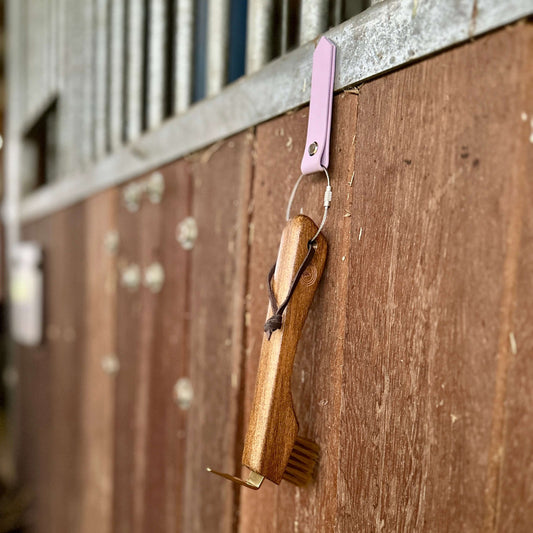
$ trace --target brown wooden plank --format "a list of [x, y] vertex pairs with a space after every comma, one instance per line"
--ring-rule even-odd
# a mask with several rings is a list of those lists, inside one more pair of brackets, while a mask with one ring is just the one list
[[16, 393], [17, 403], [17, 427], [16, 450], [17, 473], [19, 482], [28, 495], [29, 507], [25, 520], [29, 527], [30, 531], [50, 532], [49, 524], [50, 508], [49, 443], [51, 438], [48, 421], [50, 416], [50, 368], [46, 346], [31, 349], [19, 347], [17, 351], [17, 364], [19, 380]]
[[508, 254], [514, 254], [517, 165], [513, 164], [514, 150], [509, 151], [519, 115], [509, 113], [509, 103], [517, 98], [520, 77], [526, 66], [515, 59], [524, 45], [518, 37], [520, 28], [499, 32], [367, 84], [360, 90], [357, 134], [347, 330], [347, 345], [344, 360], [338, 493], [339, 505], [337, 531], [375, 530], [386, 531], [487, 531], [485, 521], [491, 505], [494, 452], [499, 446], [499, 411], [504, 400], [497, 386], [505, 369], [499, 353], [500, 338], [509, 301]]
[[143, 194], [138, 211], [132, 213], [127, 210], [121, 193], [118, 221], [120, 246], [118, 265], [119, 275], [129, 265], [135, 264], [140, 268], [141, 284], [137, 289], [132, 291], [119, 282], [118, 303], [118, 326], [117, 349], [120, 368], [117, 376], [116, 413], [114, 515], [115, 531], [142, 531], [147, 510], [146, 492], [149, 436], [149, 407], [151, 362], [153, 355], [157, 295], [148, 290], [143, 283], [144, 275], [148, 266], [159, 260], [161, 249], [161, 205], [150, 202], [147, 195]]
[[24, 236], [41, 243], [44, 249], [45, 297], [45, 341], [39, 348], [22, 350], [19, 357], [20, 387], [20, 411], [19, 464], [23, 482], [29, 489], [33, 502], [30, 518], [32, 531], [74, 531], [79, 521], [79, 496], [81, 488], [80, 445], [80, 393], [84, 362], [84, 330], [83, 326], [85, 257], [84, 250], [84, 205], [77, 205], [33, 224], [24, 231]]
[[112, 532], [114, 405], [114, 376], [104, 372], [105, 360], [116, 355], [116, 327], [117, 251], [109, 248], [109, 232], [117, 232], [117, 189], [111, 189], [86, 201], [86, 251], [87, 267], [85, 280], [87, 295], [85, 314], [86, 342], [86, 360], [83, 373], [81, 422], [82, 430], [82, 443], [81, 454], [82, 480], [81, 507], [79, 519], [79, 531], [108, 533]]
[[154, 321], [154, 331], [150, 354], [148, 413], [146, 441], [146, 458], [144, 480], [144, 499], [145, 507], [143, 531], [157, 532], [178, 531], [183, 518], [183, 498], [186, 422], [187, 413], [178, 408], [172, 391], [178, 379], [188, 375], [188, 334], [189, 320], [187, 308], [189, 302], [188, 283], [190, 253], [182, 248], [176, 240], [176, 227], [190, 213], [190, 176], [187, 162], [179, 161], [160, 170], [165, 179], [165, 192], [159, 208], [161, 225], [160, 247], [156, 256], [165, 271], [165, 281], [160, 293], [155, 296]]
[[117, 289], [117, 344], [116, 353], [120, 367], [115, 380], [115, 404], [113, 477], [114, 481], [113, 500], [113, 530], [117, 532], [132, 533], [134, 525], [134, 496], [135, 480], [134, 476], [135, 462], [135, 417], [137, 405], [137, 381], [140, 352], [141, 322], [141, 312], [140, 287], [135, 292], [122, 285], [121, 276], [124, 269], [133, 264], [139, 265], [141, 256], [139, 235], [141, 228], [141, 214], [128, 212], [124, 204], [122, 187], [117, 198], [118, 207], [117, 224], [119, 235], [119, 251], [117, 265], [118, 284]]
[[[350, 212], [351, 194], [350, 181], [353, 169], [354, 140], [357, 110], [357, 95], [345, 92], [334, 100], [331, 159], [330, 168], [334, 197], [324, 234], [328, 242], [328, 257], [323, 277], [310, 311], [297, 352], [292, 383], [293, 400], [300, 427], [299, 435], [316, 441], [321, 446], [321, 457], [315, 482], [311, 485], [300, 489], [286, 482], [277, 487], [267, 481], [257, 493], [242, 488], [241, 530], [259, 532], [276, 531], [326, 531], [334, 522], [337, 509], [335, 498], [338, 460], [339, 432], [340, 388], [344, 322], [342, 310], [346, 300], [347, 263], [342, 258], [347, 256], [350, 242]], [[247, 336], [246, 401], [248, 414], [253, 393], [268, 301], [266, 286], [266, 276], [276, 256], [281, 232], [285, 224], [285, 208], [293, 185], [299, 174], [299, 166], [306, 135], [307, 108], [297, 113], [285, 116], [260, 126], [257, 131], [256, 160], [254, 182], [253, 237], [251, 241], [249, 276], [249, 324]], [[294, 200], [293, 214], [302, 210], [318, 222], [321, 218], [325, 179], [322, 174], [304, 180]]]
[[133, 492], [133, 532], [143, 532], [144, 519], [148, 503], [145, 498], [145, 493], [147, 466], [149, 417], [150, 376], [155, 336], [156, 311], [158, 303], [158, 296], [150, 291], [144, 284], [144, 278], [147, 267], [155, 262], [160, 262], [161, 246], [161, 228], [162, 212], [159, 204], [153, 204], [144, 196], [139, 212], [135, 215], [139, 218], [140, 225], [136, 237], [139, 241], [139, 265], [141, 269], [142, 285], [137, 293], [137, 303], [140, 307], [139, 337], [137, 366], [135, 380], [131, 391], [134, 407], [133, 430], [133, 440], [131, 444], [134, 455], [133, 484], [131, 488]]
[[6, 242], [5, 227], [4, 223], [0, 223], [0, 280], [0, 302], [7, 303], [7, 293], [5, 285], [6, 279]]
[[533, 91], [532, 53], [533, 49], [533, 28], [529, 25], [513, 32], [513, 54], [515, 64], [511, 74], [516, 86], [516, 93], [508, 101], [509, 123], [513, 122], [513, 129], [501, 141], [513, 158], [506, 175], [513, 181], [515, 206], [514, 215], [515, 233], [509, 247], [509, 270], [512, 275], [508, 276], [509, 296], [510, 302], [507, 310], [508, 328], [502, 327], [500, 331], [500, 355], [504, 363], [502, 371], [502, 383], [505, 387], [505, 401], [501, 406], [501, 440], [496, 442], [498, 449], [496, 467], [497, 475], [497, 501], [494, 506], [494, 514], [488, 516], [493, 520], [492, 526], [498, 531], [529, 532], [533, 523], [533, 448], [531, 444], [533, 432], [533, 338], [533, 305], [531, 296], [533, 292], [533, 219], [530, 212], [533, 201], [533, 153], [531, 142], [533, 109], [530, 96]]
[[[49, 455], [51, 436], [49, 420], [51, 415], [51, 370], [48, 341], [46, 339], [39, 347], [33, 348], [17, 347], [17, 365], [19, 379], [15, 397], [17, 402], [17, 434], [15, 446], [17, 457], [17, 468], [18, 476], [24, 490], [28, 491], [31, 502], [27, 518], [30, 531], [50, 532], [50, 464]], [[54, 263], [46, 259], [50, 254], [52, 236], [52, 216], [28, 225], [22, 229], [22, 239], [40, 242], [46, 253], [44, 264], [44, 331], [49, 330], [51, 300], [50, 295], [51, 281], [54, 277]]]
[[83, 204], [79, 204], [55, 215], [53, 225], [53, 250], [50, 255], [55, 264], [54, 270], [57, 277], [51, 279], [50, 295], [51, 301], [51, 326], [57, 325], [59, 336], [55, 339], [52, 327], [49, 354], [51, 366], [51, 423], [52, 439], [49, 449], [51, 501], [50, 531], [65, 532], [75, 531], [79, 523], [81, 483], [81, 395], [85, 356], [84, 310], [85, 306], [85, 213]]
[[521, 178], [530, 177], [521, 187], [522, 197], [516, 204], [520, 204], [524, 226], [521, 230], [521, 245], [515, 258], [517, 262], [517, 270], [512, 289], [514, 294], [509, 325], [501, 339], [501, 351], [507, 359], [508, 368], [505, 381], [506, 393], [502, 424], [503, 438], [497, 454], [499, 470], [497, 488], [498, 501], [494, 504], [493, 527], [499, 531], [529, 532], [533, 523], [533, 450], [531, 444], [533, 432], [533, 394], [531, 386], [533, 378], [533, 333], [532, 329], [533, 313], [531, 300], [533, 273], [533, 221], [526, 206], [530, 205], [533, 198], [533, 166], [530, 158], [528, 174], [523, 174]]
[[237, 465], [235, 454], [239, 415], [238, 406], [244, 322], [245, 270], [246, 266], [248, 206], [252, 164], [252, 136], [246, 132], [202, 152], [190, 160], [193, 179], [192, 189], [193, 195], [192, 214], [198, 224], [198, 239], [191, 253], [190, 299], [190, 376], [194, 393], [194, 400], [188, 413], [187, 448], [185, 471], [185, 493], [183, 531], [200, 531], [219, 532], [232, 530], [236, 505], [236, 491], [234, 485], [205, 472], [207, 465], [233, 473]]

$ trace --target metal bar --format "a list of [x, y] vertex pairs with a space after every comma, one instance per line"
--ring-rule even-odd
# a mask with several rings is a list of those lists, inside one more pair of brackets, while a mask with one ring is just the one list
[[345, 20], [351, 18], [356, 15], [360, 13], [370, 6], [369, 0], [350, 0], [349, 2], [343, 1], [343, 16]]
[[45, 32], [46, 28], [46, 11], [43, 1], [28, 1], [26, 4], [26, 16], [24, 29], [27, 43], [26, 54], [26, 93], [24, 118], [35, 117], [36, 110], [40, 108], [43, 100], [46, 96], [46, 57], [48, 49], [48, 45]]
[[155, 128], [163, 121], [165, 110], [165, 88], [167, 41], [166, 37], [167, 11], [167, 5], [165, 0], [152, 0], [149, 2], [148, 17], [148, 42], [147, 73], [146, 85], [147, 89], [147, 100], [146, 119], [147, 127], [150, 131]]
[[280, 48], [281, 54], [285, 54], [288, 49], [288, 44], [289, 22], [289, 0], [282, 0], [281, 9], [281, 29]]
[[98, 160], [107, 152], [106, 125], [107, 108], [108, 58], [108, 0], [95, 0], [94, 34], [93, 45], [93, 51], [95, 60], [93, 80], [94, 88], [93, 128], [94, 142], [94, 158]]
[[193, 74], [193, 92], [192, 101], [196, 102], [205, 98], [206, 94], [206, 78], [207, 70], [206, 66], [207, 50], [207, 22], [208, 0], [195, 0], [194, 31]]
[[[94, 78], [95, 52], [93, 41], [94, 22], [96, 17], [96, 7], [93, 1], [87, 1], [80, 4], [77, 0], [68, 0], [71, 6], [73, 17], [84, 17], [79, 20], [72, 19], [68, 25], [69, 37], [66, 41], [67, 48], [74, 42], [79, 56], [76, 62], [76, 54], [71, 54], [75, 57], [68, 56], [69, 50], [64, 50], [68, 58], [68, 64], [65, 78], [70, 86], [70, 96], [68, 106], [70, 125], [69, 135], [74, 135], [77, 130], [76, 123], [76, 113], [79, 112], [80, 122], [80, 146], [78, 150], [78, 161], [74, 161], [74, 165], [81, 165], [83, 169], [93, 163], [95, 150], [94, 125], [94, 109], [96, 102], [93, 82]], [[67, 144], [73, 142], [67, 139]]]
[[65, 168], [69, 173], [87, 168], [93, 159], [94, 148], [93, 123], [94, 89], [93, 83], [94, 75], [93, 64], [94, 60], [93, 35], [94, 4], [90, 1], [80, 3], [76, 0], [65, 0], [64, 31], [64, 47], [61, 51], [61, 75], [60, 79], [61, 97], [58, 102], [58, 128], [59, 142], [58, 153], [59, 179], [65, 179]]
[[110, 14], [110, 47], [109, 90], [108, 136], [109, 147], [112, 151], [122, 144], [123, 138], [124, 118], [123, 114], [124, 96], [124, 40], [125, 18], [125, 0], [112, 0]]
[[227, 82], [227, 75], [229, 34], [229, 14], [230, 4], [229, 0], [209, 0], [208, 5], [207, 38], [206, 86], [207, 96], [212, 96], [218, 94]]
[[50, 27], [49, 39], [51, 52], [49, 69], [50, 73], [50, 81], [49, 94], [57, 95], [60, 88], [61, 62], [61, 54], [64, 44], [64, 10], [65, 12], [64, 0], [47, 0], [49, 5]]
[[[27, 116], [26, 111], [27, 103], [29, 99], [28, 78], [28, 52], [29, 46], [27, 34], [27, 24], [21, 24], [17, 38], [19, 39], [17, 54], [20, 62], [20, 67], [17, 72], [19, 76], [18, 83], [19, 84], [17, 96], [17, 100], [20, 107], [19, 112], [21, 121]], [[21, 20], [27, 20], [27, 15], [28, 9], [27, 2], [19, 2], [17, 13]], [[8, 7], [10, 0], [5, 0], [6, 10], [6, 20], [9, 16], [8, 9], [14, 11], [13, 7]], [[6, 36], [6, 47], [8, 47], [10, 42], [7, 36], [6, 26], [4, 29]], [[6, 62], [8, 61], [6, 51]], [[7, 98], [6, 100], [6, 108], [7, 106]], [[7, 68], [6, 73], [7, 76]]]
[[41, 0], [36, 4], [40, 4], [40, 13], [41, 17], [40, 22], [40, 45], [42, 56], [42, 78], [40, 81], [40, 100], [44, 97], [49, 94], [51, 86], [51, 63], [52, 43], [50, 34], [51, 26], [51, 17], [50, 0]]
[[23, 104], [24, 92], [20, 90], [24, 85], [23, 75], [25, 50], [24, 42], [23, 21], [24, 6], [20, 0], [8, 0], [6, 7], [6, 27], [10, 30], [5, 32], [6, 44], [6, 84], [8, 103], [6, 107], [4, 174], [4, 195], [2, 207], [2, 216], [5, 228], [6, 258], [9, 264], [10, 253], [20, 238], [19, 214], [21, 191], [20, 177], [21, 173], [21, 159], [22, 149], [21, 127], [23, 119]]
[[47, 98], [52, 94], [57, 94], [58, 88], [58, 65], [60, 38], [61, 40], [59, 21], [60, 20], [61, 0], [45, 0], [45, 13], [47, 20], [47, 45], [48, 49], [47, 56]]
[[334, 1], [333, 10], [333, 22], [334, 26], [338, 25], [342, 22], [343, 18], [344, 4], [344, 0], [332, 0]]
[[[130, 146], [121, 149], [84, 172], [72, 173], [67, 181], [44, 187], [28, 196], [22, 203], [22, 215], [24, 222], [34, 219], [81, 200], [99, 191], [123, 182], [229, 136], [308, 102], [309, 98], [313, 43], [309, 43], [268, 64], [260, 71], [227, 87], [225, 91], [212, 99], [198, 103], [181, 116], [167, 121], [158, 129], [144, 135]], [[508, 0], [504, 5], [498, 0], [477, 0], [477, 15], [473, 24], [473, 0], [458, 0], [452, 5], [444, 2], [420, 3], [414, 17], [412, 0], [390, 0], [369, 9], [325, 34], [337, 45], [338, 59], [335, 90], [356, 84], [520, 19], [530, 16], [533, 12], [530, 0]], [[377, 48], [383, 53], [375, 54]]]
[[300, 17], [300, 22], [299, 41], [301, 45], [314, 39], [328, 29], [328, 18], [329, 6], [327, 0], [301, 0]]
[[179, 114], [185, 111], [190, 105], [192, 97], [193, 64], [194, 24], [194, 0], [175, 0], [177, 5], [175, 11], [177, 20], [176, 22], [177, 34], [175, 38], [174, 63], [174, 73], [175, 77], [174, 82], [175, 91], [174, 96], [174, 112]]
[[[49, 44], [48, 89], [49, 98], [56, 102], [60, 89], [60, 54], [63, 36], [62, 33], [63, 27], [62, 23], [63, 11], [62, 0], [47, 0], [47, 7], [49, 19], [49, 25], [48, 40]], [[57, 126], [58, 122], [57, 107], [57, 103], [54, 108], [54, 112], [49, 114], [46, 125], [47, 129], [47, 152], [45, 157], [46, 169], [45, 174], [49, 182], [56, 181], [59, 169], [58, 152], [59, 133]]]
[[142, 129], [143, 89], [144, 41], [145, 9], [144, 0], [128, 0], [127, 6], [126, 49], [126, 139], [129, 140], [137, 139], [141, 133]]
[[[248, 8], [247, 31], [246, 56], [246, 73], [250, 74], [255, 72], [262, 68], [272, 58], [272, 32], [274, 0], [249, 0]], [[286, 27], [288, 23], [288, 5], [286, 5], [287, 18], [282, 19], [282, 27], [285, 20]], [[285, 36], [287, 36], [287, 28], [285, 30]]]
[[[93, 44], [93, 31], [96, 14], [94, 2], [90, 1], [82, 2], [75, 0], [68, 0], [72, 7], [73, 15], [81, 19], [71, 19], [69, 26], [70, 37], [66, 42], [67, 48], [65, 52], [69, 60], [68, 70], [65, 74], [65, 78], [72, 84], [69, 105], [70, 135], [75, 135], [79, 130], [80, 142], [78, 160], [73, 163], [86, 169], [93, 161], [95, 151], [94, 140], [94, 116], [95, 98], [93, 82], [94, 76], [95, 51]], [[79, 57], [68, 50], [70, 43], [75, 43]], [[70, 141], [66, 140], [72, 147], [72, 136]], [[75, 27], [71, 32], [71, 25]], [[78, 127], [77, 120], [81, 122]]]
[[[6, 91], [9, 104], [5, 106], [5, 121], [4, 132], [6, 139], [4, 161], [4, 184], [2, 214], [5, 230], [5, 253], [8, 284], [12, 276], [12, 253], [20, 239], [20, 197], [21, 147], [22, 143], [20, 126], [22, 122], [23, 100], [24, 76], [25, 40], [22, 26], [24, 9], [21, 0], [6, 0], [5, 5], [5, 55]], [[15, 407], [8, 410], [8, 444], [11, 449], [18, 449], [18, 441], [20, 434], [18, 426], [18, 414], [16, 389], [7, 388], [8, 404]], [[11, 343], [7, 343], [6, 350], [6, 368], [12, 368], [20, 351], [15, 349]]]

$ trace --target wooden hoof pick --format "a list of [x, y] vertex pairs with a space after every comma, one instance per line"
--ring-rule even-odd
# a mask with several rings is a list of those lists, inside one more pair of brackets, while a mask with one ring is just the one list
[[[284, 479], [298, 485], [303, 485], [311, 480], [319, 452], [318, 446], [311, 441], [298, 436], [298, 423], [294, 412], [291, 391], [291, 379], [296, 348], [312, 301], [323, 272], [327, 253], [327, 242], [321, 233], [310, 243], [317, 233], [317, 227], [311, 219], [303, 215], [299, 215], [288, 222], [282, 234], [280, 247], [271, 286], [276, 300], [280, 303], [294, 287], [290, 300], [284, 311], [280, 328], [272, 332], [269, 340], [266, 334], [263, 340], [253, 403], [241, 463], [251, 470], [248, 481], [209, 469], [207, 470], [246, 487], [258, 490], [265, 477], [278, 485]], [[298, 281], [294, 281], [309, 252], [309, 246], [314, 246], [314, 253], [303, 270]], [[268, 311], [268, 318], [277, 312], [270, 303]]]

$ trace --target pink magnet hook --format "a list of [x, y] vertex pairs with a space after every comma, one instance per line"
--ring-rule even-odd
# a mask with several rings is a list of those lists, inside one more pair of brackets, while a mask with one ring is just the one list
[[330, 134], [331, 126], [333, 94], [335, 71], [335, 62], [336, 50], [335, 45], [328, 39], [322, 36], [313, 54], [313, 60], [309, 114], [306, 144], [301, 164], [301, 174], [309, 174], [320, 171], [328, 167], [329, 163]]

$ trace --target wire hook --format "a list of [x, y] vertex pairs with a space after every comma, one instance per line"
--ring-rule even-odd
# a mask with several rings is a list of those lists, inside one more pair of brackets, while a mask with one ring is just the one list
[[[321, 232], [326, 222], [328, 211], [331, 203], [332, 197], [332, 191], [329, 174], [326, 168], [322, 164], [321, 167], [325, 174], [327, 179], [327, 184], [324, 195], [324, 212], [322, 220], [318, 229], [315, 235], [310, 241], [311, 244], [315, 242], [318, 236]], [[310, 174], [301, 174], [295, 184], [290, 195], [286, 212], [286, 220], [289, 221], [290, 217], [290, 213], [294, 199], [296, 193], [301, 181], [304, 176], [308, 176]]]

